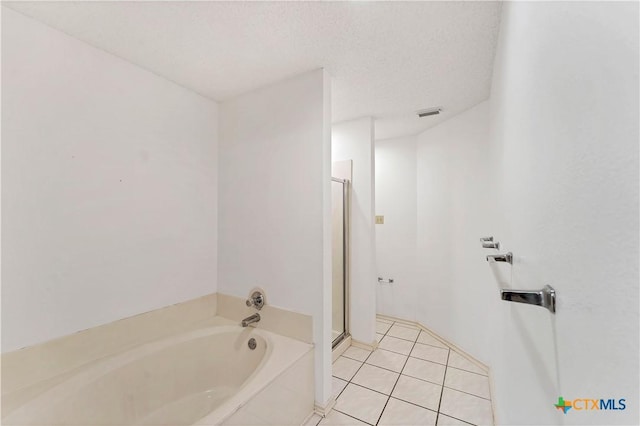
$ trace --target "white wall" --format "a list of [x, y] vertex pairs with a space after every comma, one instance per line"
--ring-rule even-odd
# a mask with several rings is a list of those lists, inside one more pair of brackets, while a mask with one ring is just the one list
[[2, 7], [2, 267], [2, 352], [8, 351], [216, 291], [217, 127], [217, 107], [216, 103], [8, 9]]
[[491, 252], [480, 248], [479, 238], [492, 231], [488, 221], [487, 209], [491, 206], [491, 195], [494, 190], [488, 180], [491, 167], [487, 162], [489, 137], [489, 107], [486, 101], [417, 136], [416, 154], [417, 168], [417, 209], [416, 258], [418, 285], [416, 296], [422, 304], [417, 311], [418, 320], [449, 339], [482, 360], [487, 361], [490, 348], [486, 343], [489, 331], [486, 325], [487, 308], [496, 300], [497, 285], [492, 283], [492, 274], [483, 256]]
[[324, 71], [318, 70], [238, 97], [221, 104], [221, 114], [219, 194], [219, 292], [246, 298], [253, 287], [259, 286], [265, 289], [268, 304], [313, 316], [316, 372], [316, 402], [323, 405], [330, 398], [331, 267], [330, 166], [330, 82]]
[[352, 172], [350, 214], [349, 290], [350, 294], [350, 332], [354, 340], [370, 345], [375, 343], [375, 316], [376, 296], [375, 291], [377, 279], [375, 257], [375, 181], [374, 130], [372, 117], [333, 124], [332, 129], [332, 161], [352, 160]]
[[[417, 258], [417, 319], [491, 366], [496, 388], [497, 418], [500, 424], [638, 424], [638, 331], [639, 133], [638, 124], [638, 3], [540, 3], [520, 2], [505, 4], [490, 103], [481, 104], [417, 136]], [[555, 316], [541, 308], [499, 301], [498, 288], [537, 289], [549, 284], [557, 288], [558, 310]], [[560, 395], [569, 400], [580, 398], [627, 399], [626, 411], [571, 411], [566, 415], [552, 407]], [[488, 264], [483, 256], [496, 251], [480, 249], [479, 236], [492, 235], [503, 244], [500, 252], [513, 251], [514, 265]], [[403, 148], [389, 144], [386, 148], [394, 148], [399, 156]]]
[[[524, 2], [505, 5], [492, 89], [492, 154], [501, 167], [495, 187], [501, 195], [501, 226], [497, 235], [515, 255], [512, 283], [513, 288], [538, 288], [551, 283], [558, 292], [558, 314], [553, 318], [543, 311], [520, 306], [504, 306], [495, 330], [504, 342], [491, 361], [496, 377], [500, 419], [503, 423], [638, 424], [639, 291], [638, 258], [639, 211], [638, 206], [639, 151], [638, 60], [639, 50], [638, 3], [532, 3]], [[548, 406], [561, 395], [568, 400], [576, 398], [627, 398], [626, 411], [570, 411], [566, 416]]]
[[416, 136], [398, 139], [388, 139], [375, 142], [375, 172], [376, 180], [375, 191], [376, 215], [384, 215], [384, 224], [376, 225], [377, 269], [379, 276], [394, 279], [394, 284], [377, 284], [377, 313], [416, 321], [416, 314], [419, 306], [416, 297], [418, 285], [415, 268], [417, 222], [416, 175]]
[[487, 163], [489, 155], [489, 102], [483, 102], [475, 107], [444, 122], [414, 137], [376, 142], [376, 214], [385, 214], [385, 225], [377, 225], [377, 255], [380, 275], [395, 279], [394, 285], [378, 285], [378, 312], [420, 322], [484, 361], [489, 361], [491, 346], [486, 343], [490, 333], [487, 323], [487, 307], [497, 303], [497, 286], [483, 256], [491, 252], [480, 248], [479, 238], [491, 230], [489, 210], [491, 206], [490, 168]]

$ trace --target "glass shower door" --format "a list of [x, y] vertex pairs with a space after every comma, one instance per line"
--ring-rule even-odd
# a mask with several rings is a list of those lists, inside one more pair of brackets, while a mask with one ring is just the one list
[[348, 195], [349, 181], [332, 177], [332, 264], [333, 268], [332, 287], [332, 345], [334, 347], [348, 335], [348, 231]]

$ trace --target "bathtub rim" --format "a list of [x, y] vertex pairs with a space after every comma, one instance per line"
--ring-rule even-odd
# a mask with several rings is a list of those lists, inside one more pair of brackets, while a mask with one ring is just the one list
[[283, 373], [287, 368], [313, 349], [313, 345], [258, 328], [252, 327], [243, 328], [238, 325], [223, 324], [215, 325], [207, 324], [194, 329], [138, 345], [121, 352], [98, 359], [86, 365], [74, 374], [44, 391], [7, 413], [3, 409], [2, 423], [9, 422], [25, 410], [30, 410], [34, 408], [38, 411], [44, 410], [48, 406], [54, 405], [66, 396], [78, 391], [91, 382], [136, 360], [173, 346], [200, 338], [225, 333], [231, 333], [239, 335], [246, 334], [247, 341], [253, 335], [259, 336], [267, 343], [265, 353], [256, 367], [243, 382], [235, 393], [211, 412], [200, 419], [196, 420], [194, 424], [219, 424], [232, 415], [261, 390]]

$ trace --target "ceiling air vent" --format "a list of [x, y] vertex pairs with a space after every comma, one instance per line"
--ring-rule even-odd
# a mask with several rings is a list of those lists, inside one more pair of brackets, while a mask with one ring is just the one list
[[442, 109], [439, 107], [435, 107], [433, 108], [423, 109], [416, 112], [419, 118], [420, 117], [425, 117], [433, 115], [437, 115], [441, 113]]

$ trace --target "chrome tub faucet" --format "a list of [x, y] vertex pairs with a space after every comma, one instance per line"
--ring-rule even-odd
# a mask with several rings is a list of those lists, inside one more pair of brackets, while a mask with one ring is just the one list
[[243, 319], [241, 323], [242, 327], [246, 327], [251, 324], [259, 322], [261, 318], [259, 314], [260, 313], [256, 313], [252, 315], [244, 319]]

